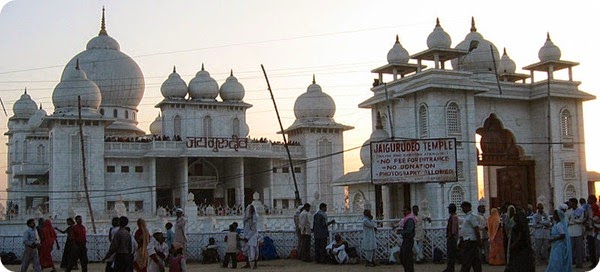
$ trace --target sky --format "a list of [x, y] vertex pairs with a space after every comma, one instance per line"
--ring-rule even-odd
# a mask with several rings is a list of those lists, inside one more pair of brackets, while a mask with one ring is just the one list
[[[600, 97], [600, 78], [592, 65], [600, 61], [596, 48], [598, 4], [593, 1], [577, 1], [565, 6], [563, 1], [502, 1], [495, 5], [485, 1], [324, 1], [320, 0], [290, 1], [267, 0], [249, 1], [238, 0], [204, 1], [191, 0], [165, 1], [131, 0], [127, 1], [107, 0], [0, 0], [0, 96], [8, 113], [8, 117], [0, 111], [0, 132], [7, 132], [7, 118], [13, 115], [12, 106], [26, 88], [34, 100], [50, 114], [53, 110], [51, 95], [67, 62], [84, 49], [87, 42], [99, 33], [102, 6], [106, 7], [106, 25], [108, 34], [119, 42], [121, 51], [133, 58], [141, 68], [146, 80], [145, 95], [138, 108], [139, 127], [146, 131], [159, 112], [154, 106], [162, 99], [160, 87], [175, 66], [183, 79], [188, 83], [203, 64], [220, 85], [232, 71], [246, 89], [244, 101], [255, 105], [246, 112], [251, 137], [281, 140], [281, 135], [276, 134], [279, 128], [260, 65], [264, 64], [285, 128], [294, 122], [293, 106], [296, 98], [307, 90], [314, 74], [317, 82], [325, 92], [332, 96], [337, 106], [335, 121], [355, 128], [345, 133], [345, 156], [345, 172], [356, 171], [361, 165], [357, 148], [369, 138], [372, 128], [370, 111], [356, 106], [371, 96], [370, 88], [376, 75], [369, 72], [374, 68], [387, 64], [386, 56], [398, 35], [403, 46], [411, 54], [426, 50], [426, 38], [434, 29], [436, 17], [451, 38], [453, 47], [463, 40], [471, 26], [471, 17], [475, 18], [478, 32], [500, 49], [504, 48], [517, 65], [517, 72], [528, 73], [519, 68], [538, 62], [538, 52], [545, 42], [547, 33], [562, 52], [562, 60], [580, 62], [573, 70], [574, 80], [582, 82], [579, 89]], [[600, 171], [600, 142], [592, 140], [600, 131], [594, 119], [600, 112], [600, 101], [584, 102], [587, 167], [589, 171]], [[0, 138], [0, 169], [6, 169], [6, 135]], [[0, 190], [6, 187], [6, 174], [0, 176]]]

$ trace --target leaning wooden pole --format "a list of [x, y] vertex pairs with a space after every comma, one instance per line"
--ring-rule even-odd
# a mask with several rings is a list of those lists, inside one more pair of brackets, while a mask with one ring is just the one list
[[287, 154], [291, 172], [295, 189], [295, 207], [296, 207], [302, 204], [299, 193], [293, 164], [287, 141], [284, 130], [278, 110], [273, 94], [264, 66], [261, 63], [261, 67], [266, 80], [267, 85], [274, 107], [277, 117], [283, 139], [284, 144]]
[[81, 116], [81, 98], [82, 97], [78, 96], [78, 121], [80, 140], [81, 151], [82, 165], [82, 169], [84, 189], [88, 208], [90, 215], [92, 225], [93, 233], [96, 234], [96, 229], [93, 211], [91, 204], [89, 192], [88, 187], [87, 176], [85, 150], [84, 145], [83, 126], [83, 122]]

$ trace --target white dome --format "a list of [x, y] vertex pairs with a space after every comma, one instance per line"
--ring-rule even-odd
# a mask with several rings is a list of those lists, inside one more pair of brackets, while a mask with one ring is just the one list
[[27, 93], [27, 92], [26, 88], [24, 92], [21, 96], [13, 105], [13, 112], [15, 117], [29, 117], [34, 114], [37, 109], [37, 105]]
[[400, 44], [398, 35], [396, 35], [396, 40], [393, 46], [389, 51], [387, 55], [387, 57], [388, 63], [393, 64], [404, 64], [408, 63], [409, 59], [410, 59], [408, 51]]
[[89, 108], [98, 110], [102, 98], [101, 93], [97, 85], [92, 81], [88, 79], [85, 72], [79, 68], [78, 62], [72, 70], [63, 72], [63, 76], [61, 80], [55, 88], [52, 95], [52, 99], [55, 109], [55, 113], [74, 110], [77, 111], [78, 105], [78, 97], [81, 97], [81, 108]]
[[176, 71], [176, 67], [173, 67], [173, 72], [169, 75], [167, 80], [165, 80], [161, 86], [161, 93], [163, 97], [167, 98], [184, 99], [188, 91], [188, 88], [185, 82]]
[[315, 83], [314, 75], [313, 78], [313, 83], [307, 87], [307, 91], [298, 97], [295, 102], [294, 107], [294, 111], [296, 119], [305, 118], [319, 118], [317, 117], [333, 118], [336, 110], [335, 104], [333, 100], [328, 94], [324, 93], [319, 85]]
[[448, 49], [451, 47], [451, 38], [449, 34], [444, 31], [440, 24], [439, 18], [437, 18], [436, 21], [436, 25], [434, 28], [433, 32], [428, 36], [427, 41], [427, 45], [429, 49], [435, 48], [439, 48]]
[[370, 152], [370, 142], [375, 142], [382, 141], [390, 138], [388, 134], [383, 128], [380, 115], [379, 116], [379, 112], [377, 116], [377, 121], [375, 130], [371, 133], [370, 138], [366, 141], [364, 143], [360, 151], [360, 159], [364, 166], [370, 166], [371, 161]]
[[221, 86], [219, 91], [221, 99], [224, 101], [242, 101], [245, 95], [245, 90], [242, 84], [238, 81], [236, 77], [233, 76], [233, 72], [231, 70], [231, 74]]
[[199, 100], [209, 100], [214, 101], [218, 95], [219, 89], [217, 82], [211, 76], [210, 78], [210, 73], [204, 70], [204, 64], [202, 64], [202, 68], [196, 75], [189, 83], [188, 86], [189, 94], [192, 99]]
[[108, 35], [105, 28], [104, 17], [104, 11], [103, 9], [101, 29], [99, 35], [91, 39], [86, 46], [86, 50], [78, 54], [71, 59], [63, 71], [62, 80], [66, 77], [66, 73], [73, 70], [78, 59], [81, 70], [85, 70], [88, 79], [94, 81], [100, 90], [102, 99], [101, 105], [104, 107], [119, 107], [136, 108], [139, 104], [144, 94], [145, 84], [143, 75], [141, 70], [137, 63], [127, 55], [121, 52], [118, 42]]
[[555, 45], [554, 44], [550, 38], [549, 32], [547, 35], [547, 39], [545, 43], [538, 53], [539, 60], [542, 62], [547, 61], [556, 61], [560, 60], [561, 56], [561, 50]]
[[462, 57], [452, 60], [451, 62], [453, 69], [458, 70], [474, 72], [495, 72], [494, 64], [494, 60], [499, 61], [499, 53], [495, 45], [489, 41], [484, 39], [482, 35], [476, 30], [474, 19], [472, 19], [471, 32], [466, 35], [465, 39], [456, 46], [457, 49], [468, 51], [469, 53]]
[[499, 73], [515, 73], [516, 69], [516, 65], [514, 61], [508, 56], [506, 52], [506, 48], [504, 48], [503, 56], [501, 58], [499, 63], [498, 68]]
[[152, 135], [162, 135], [162, 123], [163, 117], [160, 116], [160, 113], [157, 118], [151, 123], [149, 128]]
[[37, 111], [36, 109], [35, 113], [29, 118], [28, 122], [27, 122], [31, 129], [32, 128], [37, 128], [42, 124], [43, 120], [47, 115], [46, 111], [42, 109], [41, 104], [40, 107]]

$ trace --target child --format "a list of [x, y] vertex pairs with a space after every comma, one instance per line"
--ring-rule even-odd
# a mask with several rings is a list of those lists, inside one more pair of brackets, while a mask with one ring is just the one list
[[232, 268], [237, 268], [237, 263], [236, 254], [238, 250], [238, 240], [240, 239], [239, 235], [236, 230], [236, 226], [232, 224], [229, 227], [229, 231], [227, 235], [224, 240], [227, 245], [225, 258], [224, 256], [223, 268], [227, 268], [229, 263], [229, 259], [231, 258], [232, 262]]
[[168, 221], [165, 225], [166, 230], [165, 237], [165, 241], [169, 247], [170, 249], [172, 245], [174, 237], [174, 231], [172, 230], [173, 224], [169, 222]]
[[183, 246], [182, 244], [178, 242], [174, 242], [172, 245], [171, 250], [172, 256], [169, 261], [169, 272], [185, 272], [186, 270], [186, 259], [183, 254]]

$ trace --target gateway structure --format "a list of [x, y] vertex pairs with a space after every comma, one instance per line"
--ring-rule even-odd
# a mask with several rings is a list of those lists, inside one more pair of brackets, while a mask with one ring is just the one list
[[[337, 185], [348, 186], [351, 203], [355, 210], [360, 210], [366, 205], [379, 207], [378, 215], [387, 218], [402, 217], [402, 208], [417, 204], [429, 207], [434, 218], [444, 218], [447, 213], [445, 208], [450, 202], [459, 205], [462, 201], [479, 202], [496, 208], [508, 201], [522, 207], [540, 202], [556, 206], [571, 197], [586, 197], [588, 193], [585, 158], [582, 103], [596, 98], [578, 89], [580, 82], [574, 81], [572, 70], [578, 63], [561, 59], [561, 50], [552, 42], [549, 33], [538, 53], [539, 62], [522, 67], [530, 73], [517, 73], [515, 62], [509, 58], [506, 50], [500, 55], [497, 47], [478, 32], [473, 19], [470, 31], [463, 40], [453, 47], [450, 36], [443, 29], [438, 20], [433, 31], [427, 38], [427, 49], [410, 55], [397, 38], [395, 43], [387, 55], [388, 64], [372, 70], [377, 76], [371, 90], [372, 96], [358, 106], [372, 110], [373, 132], [361, 150], [361, 159], [364, 165], [359, 171], [348, 173], [337, 181]], [[371, 184], [371, 160], [369, 143], [389, 140], [432, 139], [438, 138], [456, 138], [456, 160], [457, 181], [438, 183], [425, 181], [417, 184], [408, 182], [398, 183], [391, 181], [380, 188]]]
[[118, 42], [107, 34], [103, 13], [100, 33], [87, 43], [86, 49], [71, 59], [64, 69], [61, 80], [52, 93], [54, 112], [48, 114], [25, 92], [15, 104], [8, 125], [8, 209], [14, 214], [37, 211], [62, 218], [75, 214], [87, 214], [82, 159], [86, 161], [86, 170], [91, 205], [96, 214], [110, 214], [118, 203], [129, 211], [149, 216], [155, 215], [158, 207], [171, 208], [189, 204], [238, 207], [251, 203], [256, 192], [266, 207], [272, 209], [294, 208], [295, 197], [291, 171], [295, 173], [301, 200], [311, 202], [321, 194], [319, 201], [341, 206], [332, 196], [342, 194], [342, 189], [331, 185], [332, 181], [343, 175], [343, 132], [353, 128], [334, 122], [335, 103], [314, 80], [305, 93], [297, 98], [294, 108], [296, 120], [286, 131], [294, 167], [289, 166], [286, 150], [282, 143], [247, 138], [250, 130], [246, 122], [246, 112], [252, 105], [244, 102], [245, 89], [232, 73], [220, 86], [203, 67], [187, 84], [174, 69], [160, 88], [164, 99], [155, 106], [161, 111], [147, 133], [137, 126], [138, 106], [144, 94], [145, 87], [143, 73], [134, 60], [121, 51]]

